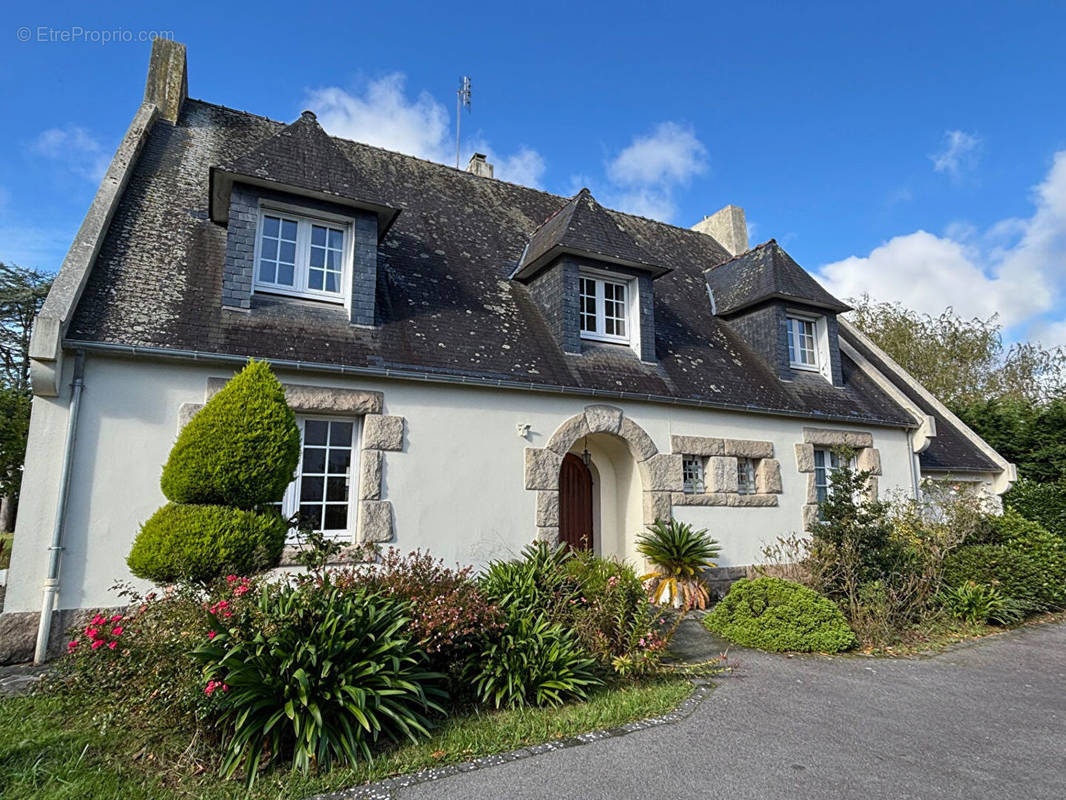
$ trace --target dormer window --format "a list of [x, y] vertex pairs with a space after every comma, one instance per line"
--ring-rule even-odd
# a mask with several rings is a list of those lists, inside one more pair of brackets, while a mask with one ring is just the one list
[[280, 209], [264, 207], [260, 209], [257, 239], [255, 289], [259, 291], [305, 297], [344, 304], [349, 265], [351, 261], [350, 224], [342, 221], [296, 214]]
[[628, 282], [607, 279], [590, 273], [582, 273], [580, 277], [580, 330], [581, 338], [629, 344], [630, 340], [630, 288]]
[[818, 359], [816, 343], [816, 322], [814, 318], [790, 316], [786, 319], [788, 323], [788, 339], [790, 364], [793, 368], [818, 371]]

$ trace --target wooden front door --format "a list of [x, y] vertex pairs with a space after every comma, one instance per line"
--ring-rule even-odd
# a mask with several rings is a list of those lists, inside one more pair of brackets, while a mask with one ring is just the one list
[[593, 542], [592, 475], [582, 459], [572, 454], [566, 454], [562, 464], [559, 483], [560, 491], [559, 499], [560, 507], [560, 540], [568, 545], [570, 549], [591, 549]]

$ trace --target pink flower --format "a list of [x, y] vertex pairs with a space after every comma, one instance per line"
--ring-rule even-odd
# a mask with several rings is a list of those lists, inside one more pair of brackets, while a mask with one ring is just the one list
[[91, 645], [91, 649], [94, 651], [101, 647], [105, 643], [101, 640], [94, 640]]
[[226, 581], [231, 584], [239, 580], [238, 576], [231, 574], [226, 576]]
[[213, 640], [217, 634], [216, 633], [215, 631], [209, 631], [208, 636], [209, 640]]
[[117, 643], [116, 641], [112, 641], [108, 643], [108, 645], [109, 649], [113, 650], [117, 648]]
[[107, 621], [102, 615], [98, 614], [92, 618], [91, 625], [100, 625]]
[[98, 629], [90, 626], [85, 629], [85, 634], [91, 638], [91, 639], [96, 637], [98, 633]]
[[76, 640], [72, 640], [67, 644], [68, 651], [73, 651], [80, 643]]
[[250, 591], [250, 586], [246, 584], [243, 584], [235, 588], [234, 592], [235, 596], [241, 596], [249, 591]]
[[122, 615], [117, 614], [113, 616], [112, 616], [110, 620], [112, 622], [117, 622], [121, 620], [122, 619]]
[[112, 635], [116, 636], [120, 636], [122, 634], [124, 629], [120, 626], [115, 626], [111, 631]]

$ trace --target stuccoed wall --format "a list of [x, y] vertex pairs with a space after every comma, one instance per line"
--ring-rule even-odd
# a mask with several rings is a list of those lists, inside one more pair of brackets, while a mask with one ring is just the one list
[[[797, 471], [794, 444], [802, 442], [804, 425], [872, 432], [882, 462], [881, 495], [911, 488], [910, 453], [906, 431], [865, 426], [840, 426], [794, 419], [532, 392], [456, 387], [433, 383], [363, 380], [327, 374], [281, 371], [283, 382], [379, 391], [384, 394], [384, 414], [406, 418], [403, 451], [388, 453], [383, 464], [382, 499], [391, 501], [396, 545], [402, 549], [428, 548], [449, 563], [476, 564], [513, 555], [534, 538], [536, 492], [524, 489], [525, 448], [543, 448], [556, 427], [591, 404], [608, 402], [649, 433], [661, 453], [671, 453], [671, 434], [771, 441], [781, 466], [782, 489], [777, 507], [758, 508], [674, 506], [674, 517], [708, 529], [722, 544], [721, 565], [746, 565], [758, 560], [761, 545], [801, 528], [808, 476]], [[204, 401], [207, 378], [232, 376], [232, 367], [88, 356], [63, 555], [60, 609], [119, 603], [111, 587], [118, 580], [130, 580], [124, 561], [138, 528], [164, 501], [158, 483], [162, 466], [176, 437], [180, 406]], [[4, 611], [38, 611], [56, 500], [70, 383], [69, 363], [59, 399], [35, 399], [23, 492]], [[604, 493], [599, 513], [605, 526], [622, 519], [631, 530], [620, 531], [610, 550], [631, 554], [641, 514], [630, 490], [620, 497]], [[618, 450], [597, 440], [589, 450], [607, 450], [617, 477]], [[519, 436], [519, 425], [530, 425], [527, 437]], [[633, 481], [640, 482], [639, 471], [630, 469]], [[602, 465], [601, 481], [611, 477]]]

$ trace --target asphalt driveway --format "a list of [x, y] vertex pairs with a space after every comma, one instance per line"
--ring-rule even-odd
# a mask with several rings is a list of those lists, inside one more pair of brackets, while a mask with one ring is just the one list
[[894, 798], [1015, 798], [1059, 800], [1066, 798], [1066, 623], [1033, 626], [963, 646], [937, 656], [914, 659], [786, 657], [744, 652], [736, 676], [726, 677], [689, 717], [678, 723], [556, 751], [397, 790], [393, 797], [447, 799], [600, 798], [789, 798]]

